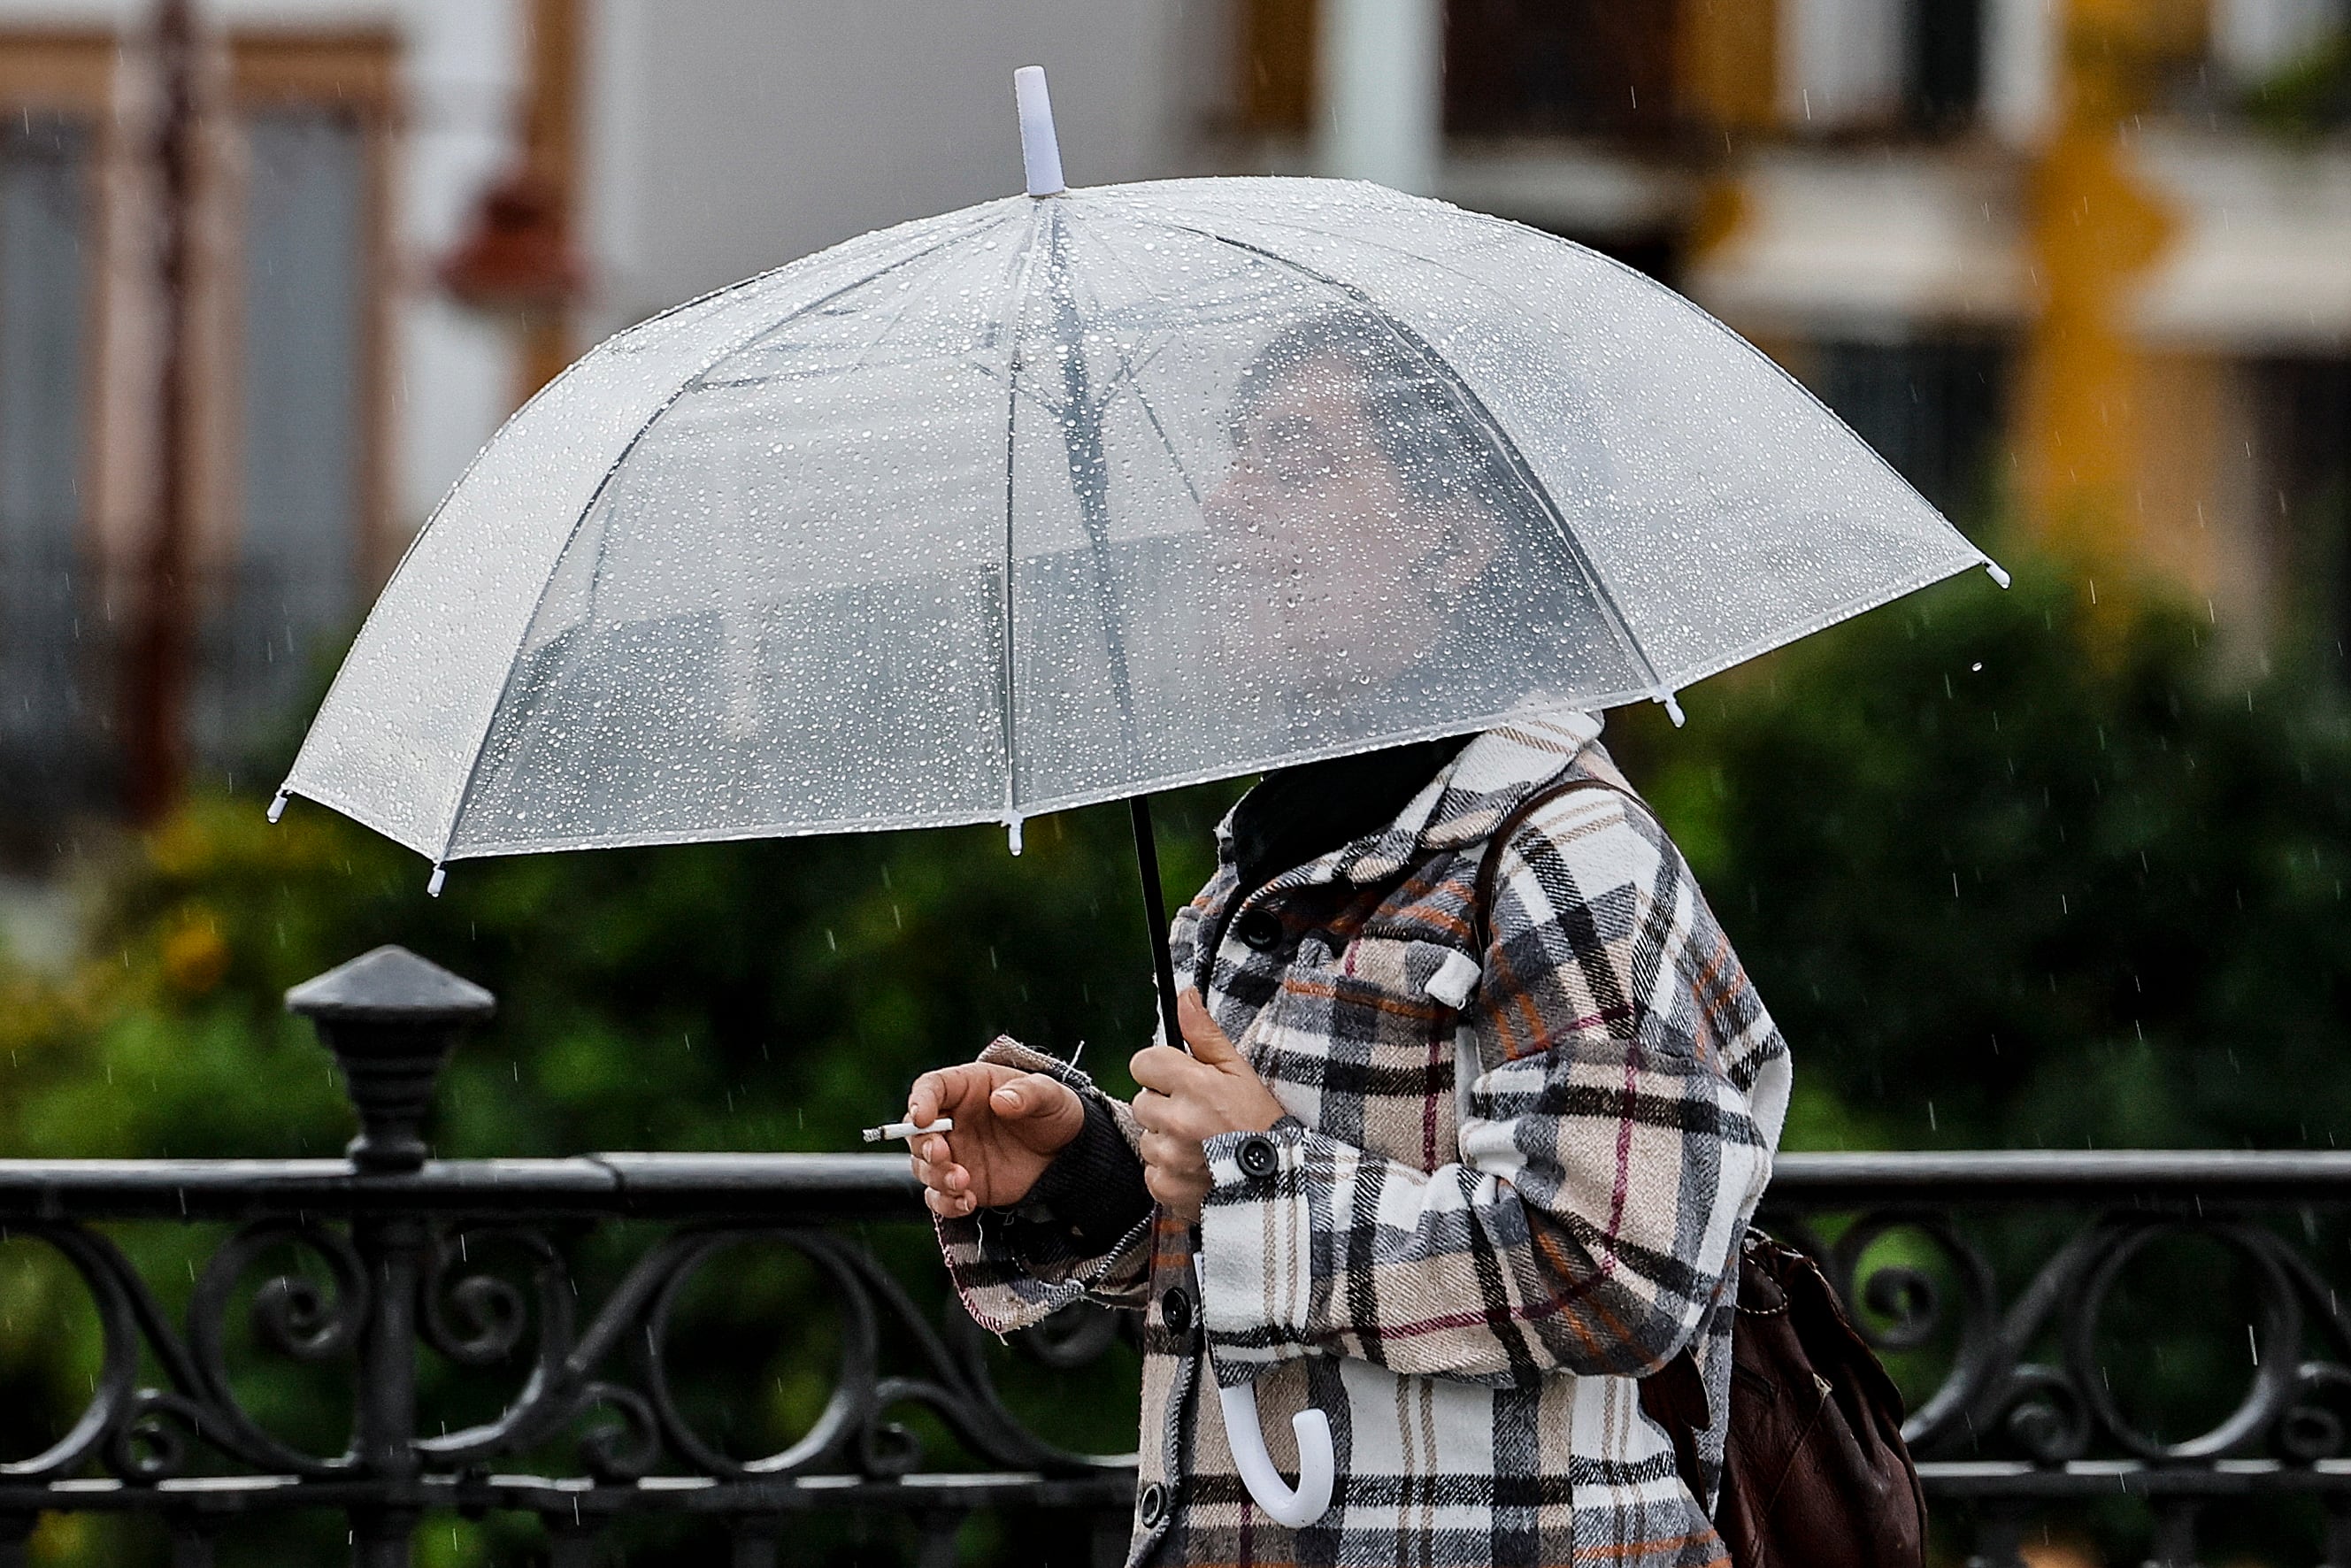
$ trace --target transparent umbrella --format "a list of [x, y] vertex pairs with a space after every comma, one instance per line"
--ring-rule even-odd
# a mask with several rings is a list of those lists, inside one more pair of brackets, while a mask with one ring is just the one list
[[[1029, 193], [866, 235], [660, 315], [593, 350], [512, 418], [454, 488], [401, 563], [342, 666], [280, 792], [332, 806], [443, 865], [467, 856], [994, 821], [1018, 831], [1024, 817], [1319, 758], [1489, 727], [1513, 716], [1649, 699], [1971, 565], [2000, 570], [1806, 392], [1729, 329], [1650, 278], [1548, 234], [1364, 183], [1231, 177], [1064, 190], [1040, 74], [1021, 73]], [[1155, 876], [1145, 876], [1164, 1003], [1173, 1008]]]

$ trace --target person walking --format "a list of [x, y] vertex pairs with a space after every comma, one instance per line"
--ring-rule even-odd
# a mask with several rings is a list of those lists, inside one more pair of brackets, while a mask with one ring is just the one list
[[[1600, 746], [1597, 716], [1573, 715], [1275, 772], [1248, 792], [1218, 829], [1217, 873], [1173, 924], [1186, 1052], [1156, 1042], [1134, 1057], [1134, 1103], [1113, 1101], [1075, 1066], [1001, 1038], [971, 1063], [924, 1074], [908, 1095], [909, 1119], [953, 1118], [953, 1132], [915, 1137], [912, 1153], [957, 1292], [978, 1323], [1006, 1333], [1081, 1300], [1145, 1311], [1143, 1420], [1132, 1563], [1576, 1564], [1685, 1568], [1727, 1561], [1707, 1513], [1721, 1467], [1740, 1239], [1767, 1180], [1788, 1097], [1790, 1056], [1681, 856]], [[1280, 1465], [1292, 1411], [1331, 1411], [1339, 1477], [1329, 1511], [1297, 1531], [1268, 1521], [1239, 1482], [1206, 1379], [1253, 1383]], [[1707, 1413], [1688, 1476], [1639, 1394], [1645, 1376], [1694, 1380]]]

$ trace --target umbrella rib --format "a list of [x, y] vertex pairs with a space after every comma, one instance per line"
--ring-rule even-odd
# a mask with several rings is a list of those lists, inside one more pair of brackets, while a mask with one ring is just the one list
[[[619, 451], [572, 521], [563, 546], [553, 559], [559, 567], [590, 517], [593, 516], [621, 468], [658, 423], [720, 362], [774, 330], [889, 274], [931, 256], [984, 226], [962, 230], [844, 284], [730, 341], [708, 358], [695, 374], [683, 382], [652, 411]], [[529, 615], [526, 617], [488, 718], [475, 742], [464, 781], [457, 792], [436, 864], [449, 859], [458, 826], [475, 788], [492, 731], [515, 681], [522, 642], [536, 623], [558, 573], [552, 566], [542, 582]]]
[[1074, 502], [1090, 545], [1095, 593], [1102, 609], [1108, 672], [1118, 705], [1124, 753], [1131, 767], [1140, 767], [1142, 754], [1123, 620], [1115, 598], [1109, 560], [1110, 538], [1109, 465], [1102, 444], [1101, 416], [1110, 398], [1093, 396], [1084, 350], [1084, 329], [1077, 301], [1077, 287], [1066, 243], [1068, 233], [1058, 212], [1047, 212], [1047, 292], [1054, 309], [1054, 329], [1062, 366], [1066, 411], [1063, 422], [1063, 441]]
[[1020, 383], [1022, 333], [1037, 253], [1037, 227], [1045, 216], [1041, 204], [1036, 204], [1013, 282], [1006, 369], [1007, 398], [1004, 534], [999, 659], [999, 726], [1006, 768], [1005, 815], [1018, 849], [1019, 766], [1014, 622], [1016, 555], [1014, 535], [1017, 421], [1022, 389]]
[[[1139, 379], [1140, 371], [1167, 349], [1170, 340], [1165, 340], [1135, 360], [1123, 347], [1119, 350], [1120, 370], [1102, 394], [1096, 416], [1110, 404], [1121, 384], [1131, 389], [1195, 507], [1202, 504], [1201, 493], [1168, 434], [1155, 409], [1143, 392]], [[1113, 249], [1105, 248], [1106, 253], [1139, 286], [1148, 286], [1134, 267]]]
[[1345, 297], [1382, 324], [1447, 385], [1494, 444], [1496, 450], [1528, 490], [1537, 498], [1630, 657], [1647, 676], [1653, 695], [1671, 706], [1671, 690], [1637, 637], [1602, 574], [1568, 526], [1556, 502], [1490, 408], [1420, 334], [1355, 286], [1272, 250], [1191, 225], [1165, 219], [1144, 219], [1177, 232], [1193, 235], [1258, 257], [1321, 284]]
[[1102, 393], [1091, 413], [1097, 421], [1114, 399], [1121, 385], [1130, 389], [1195, 506], [1202, 504], [1201, 493], [1175, 446], [1155, 408], [1143, 392], [1138, 377], [1140, 371], [1167, 346], [1164, 342], [1135, 361], [1123, 349], [1119, 350], [1120, 370]]
[[1133, 390], [1134, 395], [1169, 458], [1194, 505], [1204, 505], [1202, 496], [1186, 465], [1175, 446], [1155, 408], [1143, 392], [1138, 382], [1129, 380], [1127, 383]]

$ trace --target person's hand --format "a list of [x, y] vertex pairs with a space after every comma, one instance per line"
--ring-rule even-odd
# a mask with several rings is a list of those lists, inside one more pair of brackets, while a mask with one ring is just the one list
[[1215, 1022], [1196, 990], [1186, 988], [1178, 998], [1178, 1021], [1191, 1055], [1167, 1045], [1155, 1045], [1134, 1055], [1130, 1067], [1141, 1088], [1134, 1102], [1134, 1115], [1144, 1130], [1139, 1145], [1152, 1197], [1173, 1213], [1195, 1218], [1211, 1186], [1202, 1144], [1206, 1138], [1228, 1132], [1270, 1130], [1287, 1112]]
[[925, 1073], [914, 1082], [907, 1099], [907, 1119], [921, 1125], [946, 1115], [955, 1122], [951, 1133], [918, 1134], [909, 1140], [914, 1174], [925, 1186], [925, 1201], [934, 1213], [946, 1218], [966, 1217], [977, 1208], [1020, 1202], [1056, 1155], [1081, 1131], [1086, 1112], [1076, 1092], [1052, 1077], [991, 1063], [977, 1062]]

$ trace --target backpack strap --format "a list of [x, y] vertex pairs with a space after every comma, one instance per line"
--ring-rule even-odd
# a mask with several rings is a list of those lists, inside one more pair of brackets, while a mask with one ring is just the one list
[[1489, 834], [1473, 885], [1470, 914], [1474, 951], [1480, 962], [1492, 939], [1491, 908], [1502, 855], [1511, 839], [1541, 809], [1571, 793], [1589, 789], [1608, 790], [1634, 802], [1639, 799], [1629, 790], [1598, 778], [1580, 777], [1532, 792], [1507, 813]]

